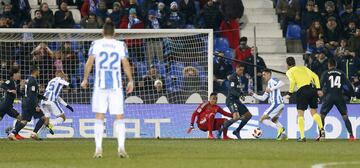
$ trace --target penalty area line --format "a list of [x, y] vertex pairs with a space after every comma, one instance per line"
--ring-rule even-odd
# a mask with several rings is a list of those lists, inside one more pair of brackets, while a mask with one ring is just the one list
[[360, 165], [360, 161], [352, 161], [348, 162], [335, 162], [323, 163], [312, 165], [311, 168], [324, 168], [333, 166], [342, 165]]

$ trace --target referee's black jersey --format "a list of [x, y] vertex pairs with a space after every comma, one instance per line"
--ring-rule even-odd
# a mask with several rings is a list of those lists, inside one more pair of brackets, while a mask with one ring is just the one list
[[354, 90], [350, 82], [342, 71], [338, 69], [331, 69], [324, 72], [321, 77], [321, 83], [320, 81], [323, 90], [325, 94], [329, 94], [333, 96], [342, 96], [344, 90], [349, 93], [352, 94], [354, 93]]

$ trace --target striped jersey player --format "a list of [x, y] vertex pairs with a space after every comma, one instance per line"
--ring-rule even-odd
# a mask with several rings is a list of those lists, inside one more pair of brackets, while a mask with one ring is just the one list
[[271, 105], [270, 106], [264, 113], [260, 120], [262, 123], [266, 125], [274, 128], [278, 130], [277, 139], [280, 140], [282, 139], [282, 135], [284, 135], [285, 130], [283, 126], [278, 120], [278, 119], [282, 112], [284, 107], [284, 104], [280, 89], [284, 84], [284, 83], [276, 78], [273, 78], [272, 75], [271, 70], [267, 69], [265, 69], [262, 74], [263, 77], [266, 82], [267, 80], [267, 86], [266, 90], [264, 94], [260, 96], [255, 93], [250, 93], [254, 98], [260, 100], [260, 101], [264, 101], [268, 98]]

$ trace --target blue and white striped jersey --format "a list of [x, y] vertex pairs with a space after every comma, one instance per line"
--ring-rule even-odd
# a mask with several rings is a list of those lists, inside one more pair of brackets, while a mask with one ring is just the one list
[[68, 82], [59, 77], [55, 77], [50, 81], [49, 82], [47, 86], [45, 91], [44, 96], [48, 98], [48, 101], [52, 101], [54, 102], [58, 101], [59, 96], [61, 91], [63, 87], [64, 86], [68, 86], [69, 84]]
[[128, 52], [126, 44], [122, 41], [120, 41], [113, 39], [108, 39], [105, 38], [93, 41], [89, 50], [89, 56], [91, 55], [95, 57], [95, 79], [94, 88], [107, 89], [118, 89], [122, 87], [121, 76], [121, 60], [128, 57]]
[[267, 87], [271, 89], [271, 92], [269, 94], [269, 102], [272, 104], [282, 104], [283, 102], [283, 97], [281, 96], [281, 92], [280, 87], [284, 85], [282, 81], [281, 81], [276, 78], [271, 78], [268, 82], [268, 83]]

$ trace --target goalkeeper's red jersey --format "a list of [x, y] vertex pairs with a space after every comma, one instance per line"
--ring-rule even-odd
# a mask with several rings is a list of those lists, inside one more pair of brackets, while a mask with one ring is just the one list
[[195, 122], [199, 125], [200, 124], [205, 124], [202, 122], [206, 122], [208, 117], [212, 114], [213, 115], [214, 115], [218, 112], [225, 116], [230, 117], [232, 118], [232, 114], [225, 111], [219, 106], [217, 105], [211, 105], [210, 102], [203, 102], [205, 103], [201, 103], [193, 113], [192, 115], [191, 122], [192, 123], [194, 123], [196, 117], [197, 117], [197, 121]]

